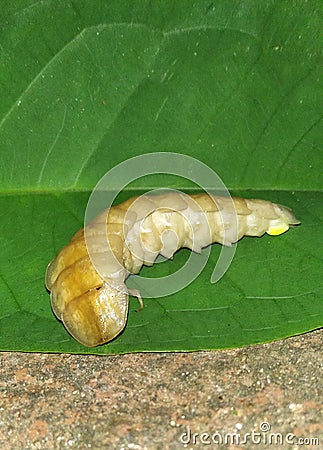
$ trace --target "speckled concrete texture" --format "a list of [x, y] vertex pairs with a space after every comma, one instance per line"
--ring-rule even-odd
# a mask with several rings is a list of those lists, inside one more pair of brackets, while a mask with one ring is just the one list
[[0, 396], [0, 446], [1, 450], [12, 449], [188, 449], [212, 448], [233, 450], [244, 449], [323, 449], [322, 368], [322, 329], [311, 333], [268, 344], [233, 350], [212, 352], [136, 354], [104, 357], [79, 355], [1, 353]]

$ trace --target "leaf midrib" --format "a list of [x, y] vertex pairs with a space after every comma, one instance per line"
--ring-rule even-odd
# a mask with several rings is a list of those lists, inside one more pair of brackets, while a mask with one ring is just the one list
[[[75, 188], [45, 189], [33, 188], [23, 189], [10, 189], [7, 191], [0, 191], [0, 197], [12, 196], [45, 195], [70, 194], [82, 194], [91, 193], [94, 187], [89, 188]], [[255, 188], [240, 186], [230, 186], [226, 188], [231, 192], [242, 191], [247, 193], [258, 192], [273, 192], [277, 193], [282, 192], [289, 192], [294, 194], [301, 193], [322, 194], [323, 190], [317, 189], [308, 189], [278, 188], [280, 189], [272, 188], [262, 188], [264, 187]], [[127, 192], [132, 193], [146, 191], [150, 191], [156, 189], [156, 185], [147, 185], [144, 187], [132, 187], [126, 188], [121, 192]], [[181, 187], [180, 190], [187, 191], [201, 192], [200, 188], [187, 186], [189, 187]]]

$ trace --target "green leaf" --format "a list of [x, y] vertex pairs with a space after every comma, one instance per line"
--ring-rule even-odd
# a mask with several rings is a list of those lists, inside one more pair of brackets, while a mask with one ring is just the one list
[[[0, 188], [1, 221], [0, 226], [0, 350], [10, 350], [107, 354], [137, 351], [193, 350], [235, 347], [277, 339], [321, 327], [323, 322], [320, 239], [322, 217], [321, 144], [322, 140], [321, 121], [322, 88], [319, 80], [322, 52], [319, 36], [322, 26], [321, 1], [279, 1], [164, 1], [22, 0], [14, 2], [2, 0], [0, 10], [0, 153], [1, 157]], [[223, 278], [217, 284], [211, 284], [210, 277], [220, 251], [220, 245], [214, 245], [207, 266], [192, 284], [172, 296], [155, 299], [144, 299], [145, 309], [136, 314], [136, 299], [130, 299], [130, 313], [125, 331], [110, 344], [93, 349], [87, 349], [73, 340], [53, 315], [44, 283], [44, 273], [49, 262], [82, 224], [89, 195], [100, 178], [118, 163], [136, 155], [159, 151], [180, 153], [197, 158], [215, 170], [234, 194], [276, 201], [291, 207], [302, 225], [279, 237], [245, 238], [238, 244], [233, 262]], [[171, 177], [146, 177], [123, 190], [122, 199], [164, 184], [190, 189], [190, 181], [176, 181]], [[142, 270], [141, 275], [149, 277], [166, 275], [182, 265], [188, 257], [188, 250], [181, 250], [173, 260]]]

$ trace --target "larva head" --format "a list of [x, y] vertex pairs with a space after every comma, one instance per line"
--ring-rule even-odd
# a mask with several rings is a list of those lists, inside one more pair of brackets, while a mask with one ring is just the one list
[[287, 231], [290, 227], [298, 225], [301, 223], [295, 216], [292, 212], [290, 208], [277, 204], [273, 204], [274, 210], [277, 215], [277, 219], [271, 220], [268, 227], [267, 234], [272, 235], [279, 235]]
[[85, 346], [92, 347], [100, 345], [109, 342], [121, 332], [125, 326], [127, 318], [128, 308], [128, 293], [124, 290], [120, 290], [114, 287], [109, 284], [105, 283], [101, 288], [94, 288], [69, 302], [63, 311], [61, 319], [69, 333], [78, 341]]

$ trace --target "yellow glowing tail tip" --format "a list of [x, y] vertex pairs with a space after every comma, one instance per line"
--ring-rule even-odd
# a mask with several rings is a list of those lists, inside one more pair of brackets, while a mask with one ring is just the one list
[[267, 234], [274, 236], [276, 236], [282, 234], [288, 230], [289, 229], [289, 225], [282, 225], [278, 226], [272, 226], [267, 230]]

